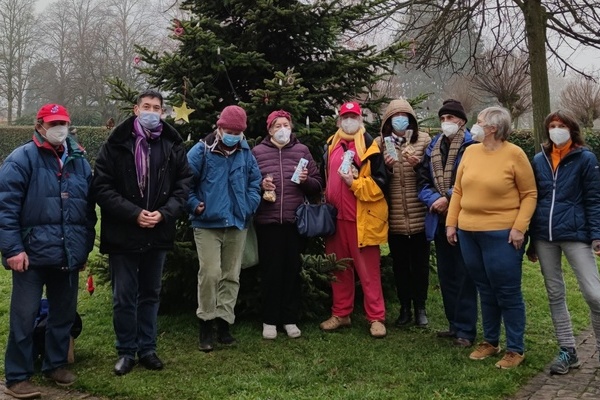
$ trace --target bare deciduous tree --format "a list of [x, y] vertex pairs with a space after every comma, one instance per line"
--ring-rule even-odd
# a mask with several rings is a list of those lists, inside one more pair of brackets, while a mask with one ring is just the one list
[[498, 54], [493, 51], [485, 53], [484, 58], [477, 59], [474, 66], [475, 72], [472, 78], [473, 85], [478, 90], [492, 96], [504, 107], [509, 110], [514, 121], [515, 127], [518, 127], [518, 120], [521, 115], [530, 110], [532, 105], [531, 101], [530, 86], [529, 64], [526, 57], [519, 57], [510, 53]]
[[570, 81], [562, 91], [560, 97], [560, 102], [561, 106], [572, 113], [581, 122], [584, 127], [593, 127], [594, 121], [600, 117], [600, 85], [592, 80], [583, 77], [579, 77]]
[[468, 117], [474, 111], [477, 104], [478, 104], [478, 100], [473, 90], [472, 78], [466, 76], [456, 75], [444, 89], [444, 98], [448, 99], [451, 98], [460, 101]]
[[19, 117], [23, 100], [33, 53], [34, 29], [34, 17], [33, 13], [35, 0], [0, 0], [0, 92], [6, 100], [7, 108], [7, 119], [10, 124], [13, 119], [13, 113], [15, 108]]
[[600, 49], [600, 15], [597, 0], [455, 0], [451, 1], [433, 0], [410, 0], [404, 1], [388, 0], [379, 2], [381, 19], [396, 16], [399, 22], [398, 37], [402, 40], [413, 37], [418, 45], [414, 61], [418, 67], [425, 68], [452, 63], [457, 70], [466, 65], [465, 60], [477, 58], [479, 50], [486, 41], [490, 41], [498, 48], [508, 52], [518, 51], [528, 55], [530, 69], [536, 146], [540, 143], [541, 135], [544, 130], [543, 121], [550, 110], [547, 57], [547, 50], [567, 68], [581, 72], [557, 51], [562, 45], [587, 46]]

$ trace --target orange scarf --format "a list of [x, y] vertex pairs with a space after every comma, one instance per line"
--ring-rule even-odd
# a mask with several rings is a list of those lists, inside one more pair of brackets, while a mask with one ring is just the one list
[[560, 162], [564, 157], [567, 154], [571, 151], [572, 144], [572, 140], [570, 138], [569, 140], [563, 147], [559, 148], [558, 148], [553, 144], [551, 155], [551, 158], [553, 171], [556, 171], [557, 167]]

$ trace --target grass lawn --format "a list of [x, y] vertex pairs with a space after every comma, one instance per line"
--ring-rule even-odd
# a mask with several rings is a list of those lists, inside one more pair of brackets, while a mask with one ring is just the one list
[[[81, 277], [79, 307], [83, 320], [83, 333], [76, 343], [76, 363], [73, 367], [79, 378], [73, 388], [112, 399], [377, 399], [502, 399], [512, 394], [530, 378], [541, 371], [557, 352], [544, 288], [539, 266], [524, 262], [523, 283], [527, 309], [526, 362], [515, 370], [499, 370], [494, 367], [497, 358], [476, 362], [468, 359], [469, 350], [456, 349], [447, 340], [435, 338], [435, 331], [446, 328], [436, 277], [432, 276], [428, 306], [430, 325], [428, 329], [409, 328], [400, 329], [390, 326], [398, 311], [398, 301], [390, 295], [387, 299], [388, 321], [388, 336], [380, 341], [370, 338], [360, 304], [356, 308], [352, 327], [337, 333], [322, 333], [318, 328], [319, 320], [301, 321], [302, 337], [294, 340], [281, 333], [274, 342], [261, 339], [261, 322], [248, 320], [238, 321], [232, 330], [239, 344], [229, 348], [220, 347], [207, 355], [197, 350], [197, 318], [193, 315], [159, 316], [158, 352], [167, 366], [161, 372], [148, 371], [138, 366], [128, 375], [119, 378], [112, 373], [116, 357], [111, 315], [112, 310], [109, 286], [98, 286], [92, 297], [84, 290], [85, 272]], [[577, 333], [589, 324], [588, 310], [576, 286], [573, 274], [567, 272], [569, 304]], [[0, 354], [4, 354], [8, 328], [8, 313], [11, 280], [9, 271], [0, 274], [0, 340]], [[42, 383], [37, 374], [34, 381]]]

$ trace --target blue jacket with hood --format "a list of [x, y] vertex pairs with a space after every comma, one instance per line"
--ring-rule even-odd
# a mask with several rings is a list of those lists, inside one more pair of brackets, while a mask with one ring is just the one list
[[[187, 154], [188, 161], [193, 174], [193, 181], [187, 204], [190, 220], [193, 228], [224, 228], [235, 227], [241, 230], [246, 229], [249, 221], [258, 208], [261, 198], [261, 190], [260, 186], [262, 178], [257, 162], [245, 139], [241, 141], [237, 150], [231, 154], [227, 156], [211, 150], [217, 139], [216, 134], [212, 133], [204, 140], [194, 145]], [[205, 205], [205, 210], [200, 214], [195, 214], [195, 210], [202, 201]]]

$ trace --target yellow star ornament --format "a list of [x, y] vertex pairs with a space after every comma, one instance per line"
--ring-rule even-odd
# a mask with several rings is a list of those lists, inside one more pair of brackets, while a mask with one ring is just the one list
[[184, 101], [179, 107], [175, 106], [173, 108], [175, 112], [175, 121], [179, 120], [183, 120], [189, 123], [189, 115], [195, 111], [195, 109], [188, 108], [186, 102]]

